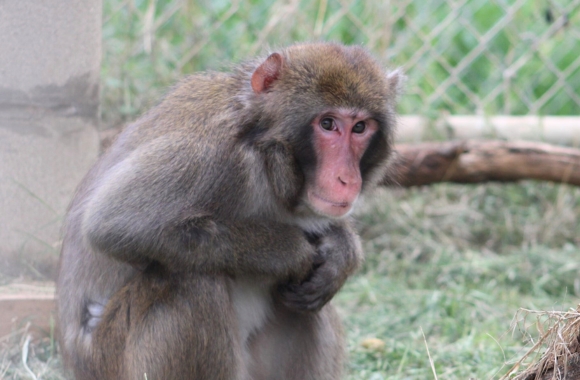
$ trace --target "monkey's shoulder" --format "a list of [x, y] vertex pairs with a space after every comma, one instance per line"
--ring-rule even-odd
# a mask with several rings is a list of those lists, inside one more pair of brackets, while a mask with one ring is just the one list
[[192, 74], [186, 76], [176, 83], [170, 90], [167, 96], [168, 99], [174, 98], [178, 99], [183, 98], [195, 99], [204, 103], [209, 100], [214, 101], [220, 98], [228, 98], [232, 96], [233, 92], [237, 92], [237, 87], [239, 87], [238, 81], [236, 77], [230, 73], [211, 71]]

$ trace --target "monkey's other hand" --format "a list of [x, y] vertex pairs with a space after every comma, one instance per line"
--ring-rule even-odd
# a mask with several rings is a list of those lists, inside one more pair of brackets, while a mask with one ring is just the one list
[[310, 274], [300, 283], [289, 283], [280, 285], [279, 290], [281, 302], [288, 308], [295, 311], [304, 312], [315, 312], [319, 310], [335, 295], [345, 282], [349, 274], [353, 271], [356, 266], [356, 254], [354, 250], [344, 249], [350, 245], [336, 246], [340, 241], [331, 236], [325, 236], [320, 238]]

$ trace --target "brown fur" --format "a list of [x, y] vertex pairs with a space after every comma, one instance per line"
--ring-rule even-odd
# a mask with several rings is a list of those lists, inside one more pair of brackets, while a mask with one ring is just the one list
[[365, 192], [380, 176], [390, 153], [394, 103], [399, 74], [387, 75], [364, 49], [333, 44], [306, 44], [289, 47], [269, 57], [237, 66], [232, 73], [203, 73], [190, 76], [177, 85], [162, 102], [124, 130], [79, 186], [66, 220], [58, 287], [58, 312], [64, 363], [76, 379], [145, 379], [210, 379], [215, 380], [338, 379], [343, 367], [342, 329], [333, 307], [327, 303], [363, 260], [360, 244], [348, 218], [332, 219], [313, 212], [305, 201], [304, 190], [317, 174], [317, 156], [309, 132], [312, 120], [324, 110], [345, 107], [366, 111], [381, 126], [359, 163]]

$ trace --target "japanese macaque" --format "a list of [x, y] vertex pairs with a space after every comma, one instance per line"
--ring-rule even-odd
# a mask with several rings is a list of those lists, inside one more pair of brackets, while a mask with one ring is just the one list
[[383, 178], [390, 157], [396, 95], [402, 76], [398, 71], [386, 72], [362, 47], [326, 43], [294, 45], [257, 60], [241, 64], [228, 73], [210, 72], [189, 76], [171, 90], [160, 104], [126, 127], [81, 183], [67, 215], [57, 291], [61, 351], [70, 374], [77, 379], [321, 380], [341, 378], [344, 350], [340, 320], [329, 301], [362, 262], [361, 245], [348, 216], [361, 195]]

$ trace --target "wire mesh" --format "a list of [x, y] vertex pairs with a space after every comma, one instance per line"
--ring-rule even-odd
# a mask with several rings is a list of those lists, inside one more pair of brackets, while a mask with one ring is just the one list
[[182, 75], [198, 70], [225, 68], [227, 64], [298, 41], [327, 40], [364, 45], [390, 67], [403, 67], [408, 75], [407, 90], [400, 104], [400, 113], [424, 115], [435, 118], [443, 114], [580, 115], [580, 0], [436, 0], [432, 1], [408, 0], [391, 1], [379, 0], [362, 1], [328, 0], [310, 1], [288, 0], [230, 1], [220, 0], [104, 0], [104, 38], [104, 110], [113, 107], [125, 116], [140, 112]]

